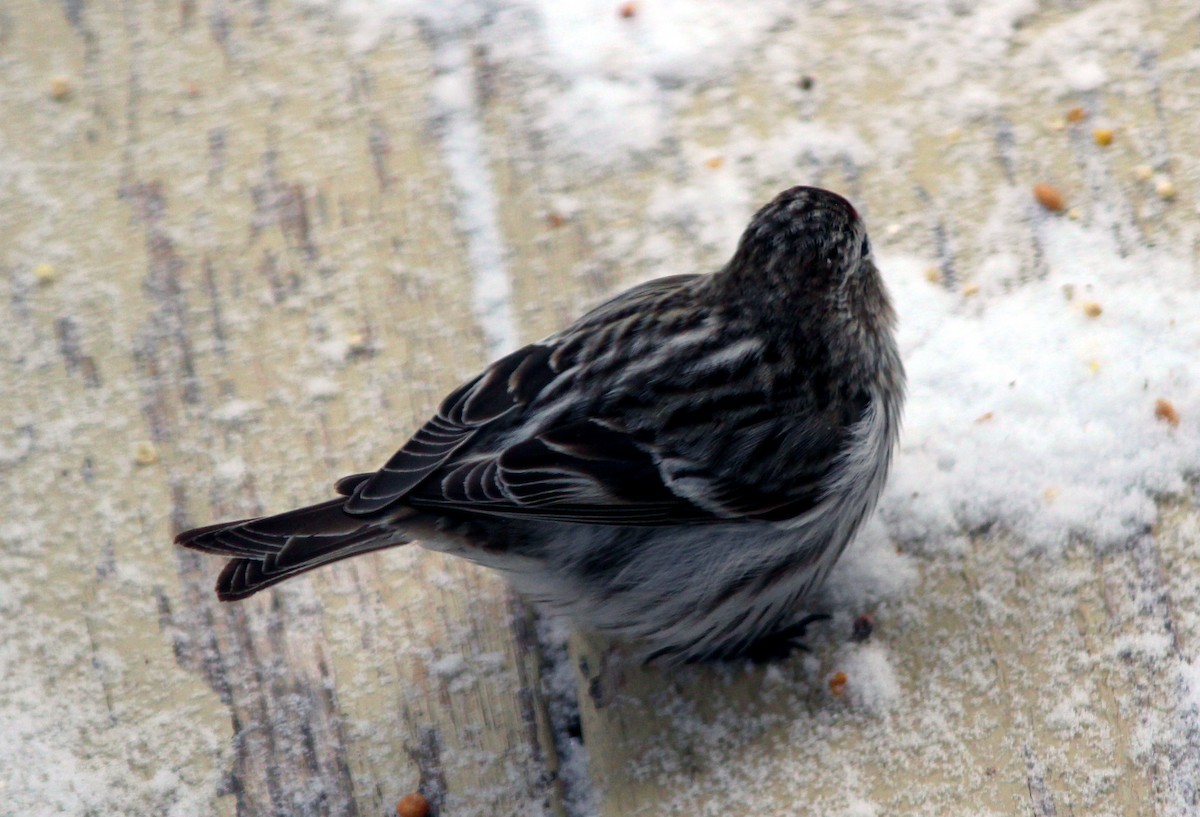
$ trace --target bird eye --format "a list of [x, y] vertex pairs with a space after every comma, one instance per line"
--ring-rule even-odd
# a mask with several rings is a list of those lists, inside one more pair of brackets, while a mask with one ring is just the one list
[[870, 247], [868, 238], [864, 235], [860, 249], [860, 258], [865, 257], [870, 254]]

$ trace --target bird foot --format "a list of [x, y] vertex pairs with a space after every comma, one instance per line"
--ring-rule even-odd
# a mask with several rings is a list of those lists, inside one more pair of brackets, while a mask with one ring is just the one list
[[822, 613], [809, 615], [798, 621], [766, 635], [748, 646], [738, 657], [759, 664], [773, 663], [789, 658], [794, 651], [808, 652], [809, 648], [802, 640], [809, 624], [830, 619], [830, 615]]

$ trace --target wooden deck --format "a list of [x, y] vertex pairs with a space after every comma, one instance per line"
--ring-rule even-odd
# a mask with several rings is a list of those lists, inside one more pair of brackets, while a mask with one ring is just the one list
[[[30, 768], [0, 769], [0, 799], [45, 790], [45, 813], [155, 815], [386, 815], [402, 794], [421, 788], [443, 816], [565, 814], [564, 791], [531, 612], [487, 571], [411, 547], [352, 560], [238, 605], [218, 605], [211, 591], [216, 561], [169, 546], [180, 528], [322, 499], [333, 478], [379, 464], [451, 388], [502, 344], [495, 322], [481, 321], [460, 197], [429, 107], [434, 47], [418, 28], [400, 26], [369, 51], [355, 50], [343, 23], [284, 3], [11, 0], [0, 9], [0, 255], [9, 289], [0, 312], [5, 387], [0, 393], [0, 467], [6, 496], [0, 516], [3, 706]], [[1033, 570], [1001, 532], [968, 534], [958, 552], [908, 550], [915, 577], [903, 597], [872, 606], [878, 629], [867, 647], [849, 643], [847, 610], [813, 640], [814, 653], [773, 668], [640, 669], [587, 637], [572, 643], [591, 783], [569, 777], [571, 798], [589, 794], [603, 816], [748, 813], [791, 815], [1178, 815], [1199, 812], [1200, 733], [1180, 712], [1178, 677], [1164, 666], [1200, 655], [1200, 522], [1192, 498], [1166, 498], [1158, 528], [1129, 547], [1100, 552], [1083, 542]], [[926, 255], [954, 287], [979, 263], [978, 220], [998, 188], [1053, 178], [1075, 203], [1120, 198], [1132, 241], [1193, 241], [1200, 141], [1196, 76], [1170, 61], [1200, 47], [1195, 9], [1171, 0], [1135, 22], [1157, 36], [1144, 52], [1104, 67], [1118, 83], [1065, 100], [1024, 75], [1007, 82], [1006, 116], [927, 121], [917, 132], [889, 133], [903, 67], [867, 61], [840, 72], [837, 42], [873, 24], [853, 15], [818, 17], [829, 37], [807, 64], [819, 84], [803, 115], [866, 133], [897, 156], [889, 167], [824, 156], [804, 160], [805, 181], [843, 188], [879, 222], [905, 225], [889, 249]], [[797, 110], [767, 78], [745, 69], [724, 88], [702, 88], [672, 126], [691, 140], [624, 172], [584, 178], [558, 168], [528, 127], [526, 101], [538, 82], [476, 51], [474, 107], [512, 290], [509, 305], [518, 340], [540, 337], [619, 285], [679, 269], [623, 268], [619, 234], [629, 234], [662, 179], [704, 171], [705, 157], [722, 156], [734, 122], [711, 114], [735, 93], [765, 141]], [[903, 704], [882, 709], [828, 689], [830, 674], [872, 659], [885, 653]], [[1074, 103], [1106, 111], [1123, 136], [1100, 160], [1086, 135], [1068, 139], [1053, 126]], [[1173, 203], [1131, 180], [1142, 163], [1169, 174], [1179, 190]], [[664, 238], [688, 265], [720, 262], [682, 229]], [[1027, 37], [1072, 15], [1054, 9], [1030, 15]], [[803, 41], [796, 25], [772, 34], [775, 48]], [[1036, 236], [1017, 252], [1036, 275]], [[1097, 189], [1095, 163], [1109, 163]]]

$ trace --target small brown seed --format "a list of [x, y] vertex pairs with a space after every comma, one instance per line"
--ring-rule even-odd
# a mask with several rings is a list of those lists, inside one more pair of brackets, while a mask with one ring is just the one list
[[828, 683], [831, 694], [837, 697], [842, 697], [845, 693], [846, 688], [848, 681], [848, 675], [844, 672], [836, 672], [830, 679]]
[[65, 76], [54, 76], [49, 83], [49, 93], [52, 99], [59, 102], [64, 101], [71, 96], [72, 90], [71, 80]]
[[1155, 408], [1155, 417], [1160, 420], [1167, 422], [1171, 427], [1177, 427], [1180, 421], [1180, 417], [1178, 412], [1173, 403], [1165, 398], [1160, 398], [1156, 401]]
[[413, 792], [401, 798], [397, 805], [396, 810], [397, 817], [425, 817], [429, 814], [430, 808], [428, 801], [423, 795], [417, 792]]
[[875, 625], [874, 617], [870, 613], [860, 615], [855, 618], [852, 627], [852, 640], [858, 642], [863, 642], [869, 639], [873, 632]]
[[1063, 195], [1058, 189], [1047, 183], [1042, 182], [1037, 184], [1033, 188], [1033, 193], [1035, 198], [1041, 206], [1048, 210], [1055, 212], [1062, 212], [1066, 207], [1065, 199]]

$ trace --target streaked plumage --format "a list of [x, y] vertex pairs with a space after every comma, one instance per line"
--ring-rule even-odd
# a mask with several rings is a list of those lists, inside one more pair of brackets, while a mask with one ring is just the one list
[[636, 642], [647, 656], [688, 661], [770, 653], [773, 639], [791, 635], [803, 598], [822, 581], [876, 501], [884, 483], [899, 425], [904, 376], [892, 336], [893, 316], [858, 213], [842, 197], [813, 187], [787, 189], [755, 215], [727, 266], [710, 275], [679, 275], [651, 281], [607, 301], [564, 330], [501, 359], [447, 396], [435, 415], [377, 472], [342, 479], [338, 499], [284, 514], [187, 531], [176, 540], [187, 547], [233, 556], [217, 583], [221, 599], [240, 599], [289, 576], [358, 553], [415, 540], [504, 571], [519, 589], [588, 627]]

